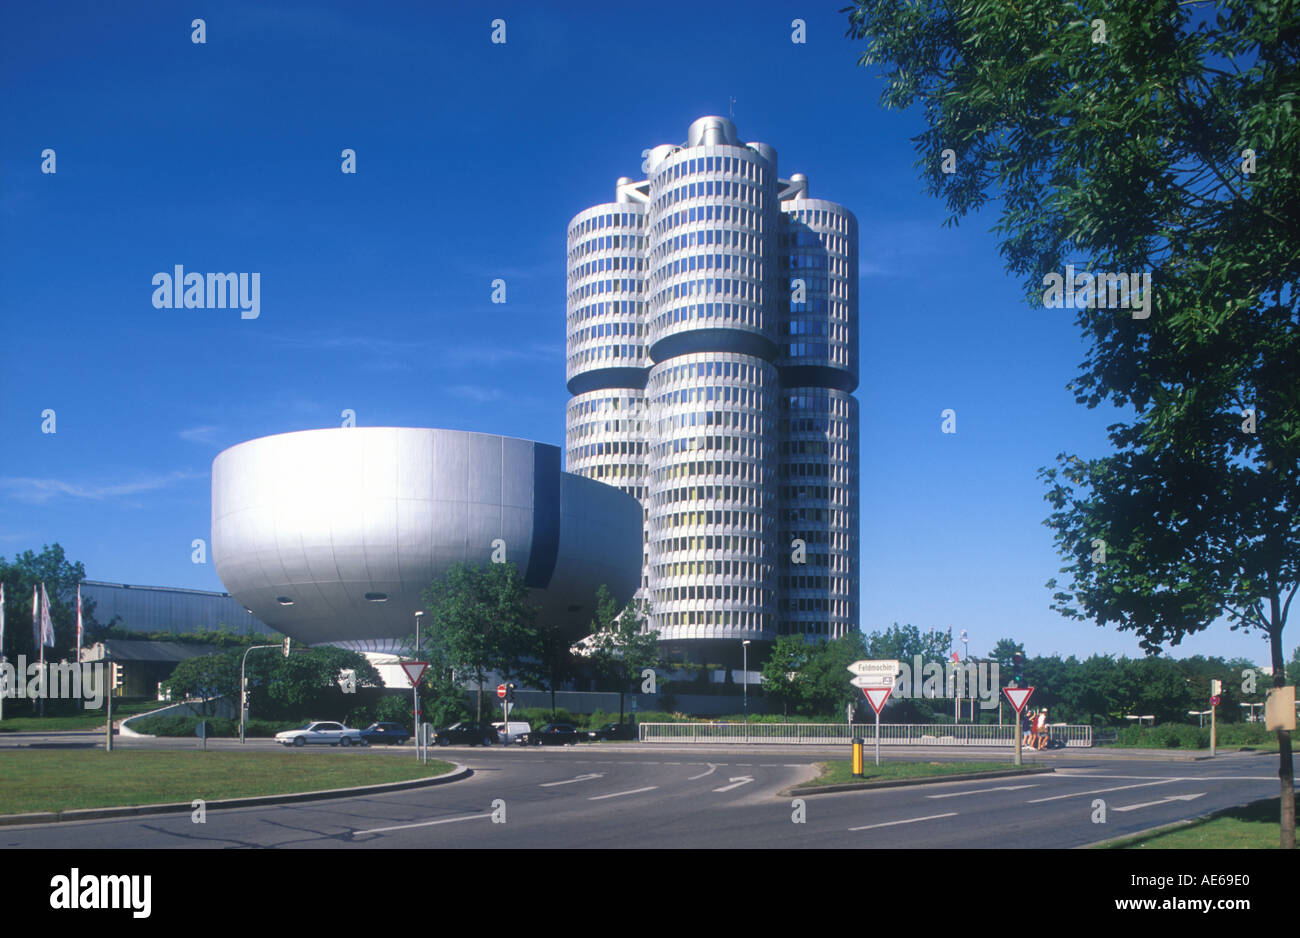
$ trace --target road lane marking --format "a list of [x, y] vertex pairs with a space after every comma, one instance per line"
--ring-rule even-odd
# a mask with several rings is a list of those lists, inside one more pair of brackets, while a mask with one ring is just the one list
[[877, 828], [932, 820], [956, 816], [958, 812], [951, 812], [940, 814], [923, 817], [901, 820], [857, 827], [850, 828], [849, 831], [859, 831]]
[[604, 773], [590, 773], [570, 779], [546, 783], [542, 783], [537, 787], [550, 787], [557, 786], [604, 777]]
[[491, 813], [407, 824], [352, 832], [353, 835], [377, 833], [398, 830], [431, 826], [492, 817]]
[[644, 792], [657, 789], [659, 786], [648, 786], [642, 788], [621, 792], [589, 797], [588, 800], [600, 800], [617, 797]]
[[1037, 783], [1033, 784], [994, 787], [982, 789], [931, 795], [925, 797], [932, 799], [940, 799], [972, 794], [1000, 791], [1013, 791], [1033, 787], [1037, 787]]
[[695, 776], [690, 777], [688, 780], [696, 780], [707, 776], [713, 774], [718, 766], [708, 763], [704, 763], [709, 766], [708, 771]]
[[1078, 797], [1109, 792], [1179, 782], [1188, 780], [1181, 778], [1171, 778], [1158, 781], [1149, 782], [1132, 785], [1128, 785], [1089, 791], [1072, 793], [1031, 800], [1025, 803], [1033, 804], [1073, 797]]
[[714, 792], [726, 792], [731, 790], [753, 782], [754, 780], [752, 776], [740, 776], [738, 777], [731, 777], [729, 780], [732, 784], [714, 789]]
[[1170, 796], [1156, 801], [1112, 808], [1112, 810], [1119, 812], [1126, 812], [1157, 805], [1166, 804], [1177, 801], [1189, 802], [1197, 798], [1204, 796], [1205, 793], [1195, 793], [1197, 794], [1178, 795]]

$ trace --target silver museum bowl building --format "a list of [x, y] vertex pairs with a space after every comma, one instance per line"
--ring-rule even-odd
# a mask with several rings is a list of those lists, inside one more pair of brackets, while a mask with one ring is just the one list
[[486, 434], [436, 429], [351, 427], [294, 432], [250, 440], [220, 452], [213, 464], [212, 551], [217, 573], [232, 596], [260, 620], [304, 644], [338, 644], [365, 652], [391, 653], [411, 638], [426, 588], [456, 562], [485, 565], [502, 556], [519, 568], [541, 613], [540, 621], [576, 638], [588, 633], [597, 587], [604, 583], [621, 604], [635, 593], [641, 572], [642, 512], [638, 499], [612, 486], [561, 471], [561, 450], [546, 444]]

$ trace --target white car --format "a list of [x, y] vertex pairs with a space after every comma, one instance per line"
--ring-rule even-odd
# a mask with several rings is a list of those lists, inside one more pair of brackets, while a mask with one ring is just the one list
[[308, 724], [301, 728], [277, 733], [275, 739], [285, 746], [295, 746], [300, 747], [310, 743], [340, 746], [365, 745], [360, 729], [350, 729], [337, 722], [317, 721]]
[[531, 730], [530, 723], [523, 721], [511, 721], [507, 724], [499, 721], [491, 724], [497, 731], [502, 743], [506, 744], [513, 743], [523, 744]]

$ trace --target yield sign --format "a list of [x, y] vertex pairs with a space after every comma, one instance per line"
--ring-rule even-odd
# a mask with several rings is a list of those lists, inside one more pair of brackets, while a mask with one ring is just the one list
[[414, 662], [401, 662], [400, 666], [407, 676], [412, 686], [416, 686], [425, 670], [428, 668], [428, 662], [412, 661]]
[[878, 716], [892, 692], [892, 686], [884, 687], [863, 687], [862, 689], [865, 696], [875, 712]]
[[1034, 691], [1033, 687], [1025, 688], [1005, 688], [1004, 692], [1017, 714], [1021, 713], [1028, 699]]

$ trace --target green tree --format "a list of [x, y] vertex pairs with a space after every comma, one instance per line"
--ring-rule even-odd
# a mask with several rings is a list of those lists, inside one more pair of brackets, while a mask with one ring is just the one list
[[535, 607], [530, 604], [523, 578], [514, 563], [506, 562], [478, 566], [462, 563], [454, 564], [441, 580], [435, 582], [424, 592], [427, 612], [423, 633], [431, 638], [428, 647], [437, 647], [450, 667], [456, 671], [475, 675], [477, 687], [475, 718], [478, 723], [483, 721], [483, 683], [488, 673], [495, 671], [507, 678], [521, 673], [521, 666], [534, 642]]
[[945, 661], [952, 646], [952, 631], [932, 629], [924, 633], [912, 624], [900, 626], [896, 621], [891, 628], [881, 632], [873, 632], [866, 638], [865, 657], [876, 659], [895, 659], [910, 663], [915, 656], [920, 655], [923, 661]]
[[1000, 671], [1009, 671], [1012, 666], [1014, 654], [1024, 654], [1024, 646], [1010, 638], [1004, 638], [998, 640], [994, 647], [989, 653], [989, 658], [998, 664]]
[[239, 692], [239, 653], [229, 652], [223, 654], [195, 656], [181, 661], [162, 685], [174, 701], [189, 699], [200, 701], [203, 716], [214, 715], [214, 701], [223, 697], [238, 702]]
[[[9, 561], [0, 556], [0, 582], [4, 583], [5, 601], [5, 623], [4, 646], [0, 652], [11, 660], [21, 654], [33, 659], [40, 655], [35, 645], [31, 627], [33, 590], [43, 582], [50, 601], [51, 618], [55, 636], [54, 651], [46, 651], [47, 658], [72, 657], [76, 643], [76, 614], [75, 597], [78, 584], [86, 577], [82, 562], [69, 562], [60, 544], [45, 545], [39, 554], [26, 550]], [[94, 617], [94, 601], [82, 596], [83, 620], [87, 633], [83, 644], [89, 644], [99, 626]]]
[[620, 697], [620, 722], [624, 721], [624, 696], [631, 683], [642, 681], [642, 671], [658, 665], [658, 647], [657, 632], [648, 629], [650, 607], [643, 601], [633, 599], [621, 611], [603, 583], [597, 591], [594, 617], [591, 626], [592, 631], [591, 658], [598, 674], [617, 685]]
[[[1294, 2], [1239, 1], [1214, 6], [1165, 0], [966, 2], [859, 0], [849, 10], [849, 36], [868, 41], [862, 60], [885, 71], [884, 106], [922, 105], [928, 125], [915, 141], [928, 191], [947, 200], [951, 224], [991, 199], [1001, 199], [997, 232], [1009, 270], [1023, 277], [1028, 295], [1044, 303], [1067, 261], [1089, 272], [1146, 273], [1132, 313], [1111, 302], [1078, 309], [1076, 319], [1090, 350], [1072, 386], [1078, 402], [1091, 408], [1108, 401], [1128, 414], [1108, 429], [1113, 455], [1087, 461], [1061, 453], [1057, 468], [1041, 470], [1054, 512], [1049, 518], [1071, 582], [1054, 597], [1062, 614], [1134, 632], [1150, 653], [1226, 618], [1234, 628], [1261, 629], [1269, 636], [1275, 685], [1284, 682], [1282, 634], [1300, 579], [1300, 240], [1300, 126], [1293, 112], [1300, 69], [1300, 15]], [[1283, 847], [1294, 847], [1293, 774], [1290, 733], [1279, 732]]]
[[781, 703], [784, 714], [788, 716], [791, 706], [797, 707], [801, 697], [798, 681], [801, 671], [816, 652], [816, 646], [808, 642], [802, 634], [788, 634], [777, 637], [771, 651], [761, 670], [762, 688], [764, 695]]

